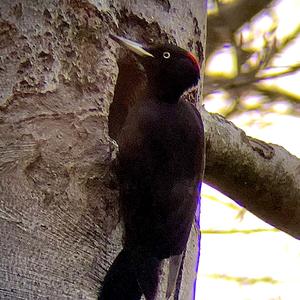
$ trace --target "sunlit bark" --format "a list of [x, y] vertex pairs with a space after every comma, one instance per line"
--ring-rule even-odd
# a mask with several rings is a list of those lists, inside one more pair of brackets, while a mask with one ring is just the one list
[[300, 238], [300, 160], [291, 154], [282, 147], [274, 144], [268, 144], [262, 141], [249, 137], [239, 128], [219, 115], [215, 114], [210, 114], [203, 109], [202, 114], [204, 118], [207, 143], [207, 156], [205, 178], [206, 182], [234, 200], [241, 205], [268, 223], [282, 230], [296, 238]]

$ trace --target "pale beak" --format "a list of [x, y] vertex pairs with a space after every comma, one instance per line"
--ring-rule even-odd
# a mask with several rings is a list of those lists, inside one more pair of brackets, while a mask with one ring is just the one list
[[112, 39], [133, 52], [138, 55], [144, 57], [154, 57], [151, 53], [145, 50], [142, 45], [136, 42], [129, 40], [125, 38], [110, 34], [110, 36]]

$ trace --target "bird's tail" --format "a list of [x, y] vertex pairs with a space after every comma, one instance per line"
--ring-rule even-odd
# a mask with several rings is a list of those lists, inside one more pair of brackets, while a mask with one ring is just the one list
[[159, 280], [159, 274], [160, 260], [154, 257], [147, 256], [144, 251], [123, 249], [114, 261], [105, 277], [102, 288], [99, 295], [98, 300], [112, 300], [116, 299], [129, 300], [140, 300], [143, 293], [147, 300], [154, 300]]

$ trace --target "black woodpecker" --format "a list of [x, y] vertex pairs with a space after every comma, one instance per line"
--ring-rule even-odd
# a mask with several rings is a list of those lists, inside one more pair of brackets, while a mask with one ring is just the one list
[[120, 196], [121, 214], [125, 224], [124, 246], [107, 273], [99, 296], [100, 300], [139, 300], [143, 294], [147, 300], [154, 300], [159, 280], [159, 273], [161, 261], [166, 258], [181, 255], [185, 249], [195, 214], [203, 176], [205, 149], [203, 124], [199, 113], [192, 104], [181, 99], [182, 94], [187, 90], [198, 83], [200, 76], [200, 66], [196, 59], [191, 53], [176, 46], [167, 44], [153, 47], [144, 47], [137, 43], [121, 37], [111, 35], [112, 39], [136, 54], [138, 60], [144, 68], [147, 78], [147, 86], [143, 94], [129, 112], [119, 137], [118, 168], [117, 172], [120, 185]]

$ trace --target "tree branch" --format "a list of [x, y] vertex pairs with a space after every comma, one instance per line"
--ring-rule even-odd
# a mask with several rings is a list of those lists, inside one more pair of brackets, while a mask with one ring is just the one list
[[299, 107], [299, 98], [298, 96], [291, 93], [289, 91], [278, 88], [278, 86], [275, 90], [274, 87], [265, 87], [260, 85], [256, 85], [255, 88], [255, 90], [271, 99], [271, 101], [274, 101], [278, 99], [283, 99], [288, 100], [288, 102], [293, 104], [294, 106], [298, 105]]
[[214, 279], [222, 279], [224, 280], [236, 282], [242, 284], [253, 285], [259, 283], [278, 284], [278, 281], [274, 279], [271, 277], [263, 277], [257, 278], [245, 277], [241, 277], [231, 276], [224, 274], [213, 274], [208, 277], [210, 277]]
[[271, 79], [275, 79], [279, 77], [283, 77], [294, 73], [300, 70], [300, 63], [297, 64], [293, 65], [282, 71], [276, 73], [263, 75], [259, 76], [253, 76], [253, 74], [247, 73], [241, 74], [241, 76], [230, 79], [222, 79], [224, 78], [217, 79], [214, 77], [206, 76], [206, 81], [207, 85], [206, 90], [204, 87], [204, 96], [206, 96], [218, 89], [232, 89], [244, 87], [250, 89], [252, 85], [261, 81]]
[[280, 146], [266, 143], [262, 141], [249, 137], [241, 130], [218, 114], [210, 114], [202, 107], [202, 114], [205, 125], [207, 148], [207, 153], [205, 177], [205, 181], [210, 185], [236, 201], [236, 202], [250, 211], [268, 223], [298, 239], [300, 238], [300, 160]]
[[263, 9], [267, 7], [273, 0], [254, 0], [250, 1], [244, 0], [240, 0], [220, 5], [219, 6], [219, 13], [216, 15], [212, 15], [208, 17], [207, 32], [207, 46], [206, 51], [207, 57], [215, 50], [223, 44], [231, 41], [231, 34], [241, 27], [245, 23], [250, 20]]
[[237, 234], [235, 233], [242, 234], [251, 234], [255, 233], [272, 232], [278, 232], [278, 229], [274, 228], [268, 229], [270, 228], [259, 228], [255, 229], [239, 229], [221, 230], [217, 230], [211, 229], [201, 230], [201, 234]]

